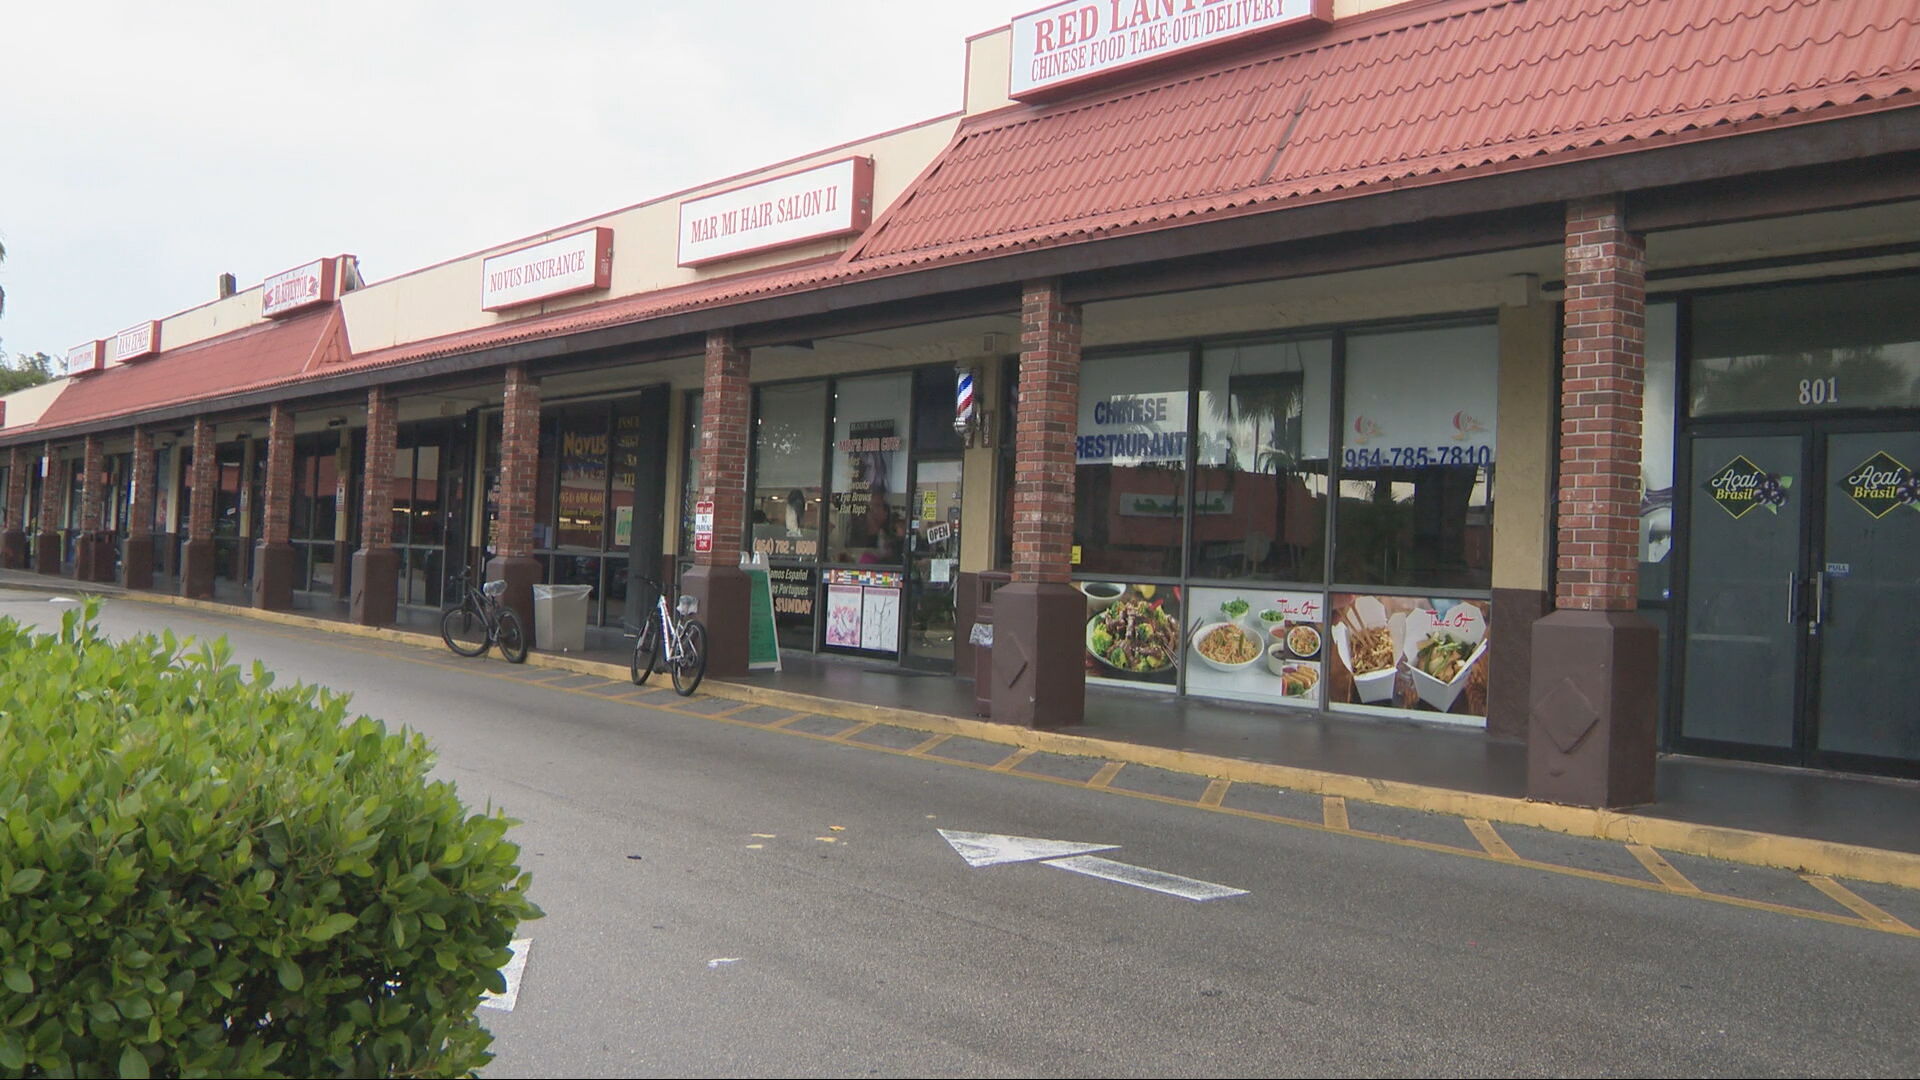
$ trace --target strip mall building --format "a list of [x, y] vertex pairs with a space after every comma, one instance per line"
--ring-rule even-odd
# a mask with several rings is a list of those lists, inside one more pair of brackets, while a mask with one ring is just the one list
[[1615, 806], [1648, 800], [1657, 748], [1867, 773], [1920, 772], [1920, 710], [1903, 682], [1920, 643], [1920, 24], [1910, 0], [1273, 0], [1069, 0], [970, 40], [962, 111], [367, 285], [350, 255], [311, 260], [259, 285], [75, 348], [67, 380], [10, 398], [0, 435], [5, 565], [275, 608], [337, 606], [369, 625], [442, 604], [449, 574], [484, 567], [528, 613], [535, 583], [593, 584], [592, 621], [611, 626], [641, 613], [643, 577], [673, 576], [700, 601], [715, 675], [747, 672], [751, 601], [742, 556], [765, 561], [780, 648], [973, 674], [975, 603], [992, 591], [992, 717], [1019, 725], [1078, 723], [1089, 682], [1258, 703], [1277, 725], [1324, 713], [1409, 717], [1527, 739], [1534, 796]]

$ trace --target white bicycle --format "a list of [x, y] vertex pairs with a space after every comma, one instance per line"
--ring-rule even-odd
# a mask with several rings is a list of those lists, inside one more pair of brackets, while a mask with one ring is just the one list
[[682, 595], [673, 606], [668, 606], [666, 586], [650, 578], [640, 577], [641, 581], [654, 587], [656, 594], [656, 618], [639, 628], [630, 667], [632, 683], [643, 686], [654, 671], [663, 666], [670, 671], [676, 692], [683, 696], [690, 696], [702, 680], [706, 665], [706, 630], [693, 616], [697, 610], [697, 599]]

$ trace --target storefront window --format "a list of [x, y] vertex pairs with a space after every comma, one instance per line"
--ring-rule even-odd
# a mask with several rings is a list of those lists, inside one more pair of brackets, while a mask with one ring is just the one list
[[554, 546], [603, 549], [607, 510], [607, 477], [608, 451], [607, 410], [602, 404], [565, 411], [559, 416], [558, 459], [559, 473]]
[[1351, 334], [1347, 341], [1340, 495], [1336, 518], [1334, 578], [1338, 581], [1374, 585], [1484, 589], [1491, 586], [1492, 493], [1498, 370], [1498, 330], [1490, 324]]
[[694, 505], [698, 501], [701, 482], [700, 447], [703, 396], [699, 391], [686, 394], [686, 427], [682, 476], [680, 541], [677, 549], [681, 558], [689, 558], [694, 551], [693, 530]]
[[[922, 369], [915, 373], [913, 431], [914, 449], [922, 453], [960, 453], [966, 448], [955, 428], [957, 369], [942, 366]], [[986, 408], [985, 402], [976, 405], [976, 410]]]
[[1195, 550], [1192, 572], [1195, 577], [1287, 581], [1318, 581], [1323, 574], [1328, 463], [1328, 425], [1332, 364], [1331, 339], [1316, 339], [1211, 347], [1203, 353], [1196, 450], [1193, 535]]
[[775, 559], [817, 560], [820, 552], [821, 481], [826, 444], [827, 384], [820, 382], [758, 388], [754, 445], [754, 498], [750, 512], [749, 539], [754, 551]]
[[1648, 305], [1645, 334], [1645, 365], [1641, 434], [1642, 462], [1640, 521], [1640, 594], [1642, 599], [1666, 599], [1669, 580], [1669, 557], [1672, 544], [1677, 306], [1671, 303]]
[[829, 514], [831, 562], [897, 566], [902, 564], [906, 529], [907, 433], [911, 396], [911, 376], [902, 374], [841, 380], [835, 384], [832, 490]]
[[1181, 573], [1190, 352], [1183, 350], [1085, 361], [1081, 374], [1076, 451], [1076, 543], [1081, 553], [1079, 572], [1148, 576], [1175, 576]]
[[1913, 303], [1917, 279], [1906, 277], [1801, 284], [1699, 296], [1693, 302], [1692, 360], [1690, 373], [1691, 415], [1696, 416], [1752, 412], [1807, 411], [1920, 405], [1920, 306]]

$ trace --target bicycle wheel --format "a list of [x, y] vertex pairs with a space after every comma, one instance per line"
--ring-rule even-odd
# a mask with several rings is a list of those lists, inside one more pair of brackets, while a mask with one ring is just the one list
[[652, 625], [642, 627], [636, 642], [630, 663], [630, 673], [632, 682], [636, 685], [644, 685], [659, 664], [658, 629]]
[[510, 608], [502, 607], [499, 612], [494, 638], [503, 658], [514, 664], [524, 663], [528, 654], [528, 644], [517, 614]]
[[703, 625], [696, 620], [688, 619], [681, 626], [681, 652], [673, 664], [673, 680], [676, 691], [682, 696], [691, 696], [703, 678], [706, 665], [706, 635]]
[[444, 612], [441, 622], [442, 638], [451, 651], [463, 657], [476, 657], [485, 653], [489, 645], [484, 619], [469, 605], [464, 604]]

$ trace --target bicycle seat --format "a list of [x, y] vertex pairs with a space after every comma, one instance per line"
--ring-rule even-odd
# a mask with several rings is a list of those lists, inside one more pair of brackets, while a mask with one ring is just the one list
[[503, 579], [486, 582], [482, 587], [483, 594], [490, 597], [500, 597], [506, 590], [507, 584]]

